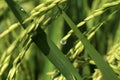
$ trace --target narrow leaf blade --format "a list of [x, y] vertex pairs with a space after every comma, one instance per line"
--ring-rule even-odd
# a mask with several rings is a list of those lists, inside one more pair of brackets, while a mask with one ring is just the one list
[[77, 27], [67, 15], [63, 10], [62, 13], [62, 14], [65, 20], [73, 31], [74, 31], [75, 35], [77, 36], [80, 41], [81, 39], [81, 41], [84, 45], [86, 50], [90, 56], [95, 62], [98, 68], [99, 68], [103, 75], [103, 79], [106, 80], [119, 80], [117, 76], [115, 75], [113, 71], [108, 64], [109, 63], [106, 63], [104, 59], [102, 57], [95, 49], [88, 41], [77, 28]]

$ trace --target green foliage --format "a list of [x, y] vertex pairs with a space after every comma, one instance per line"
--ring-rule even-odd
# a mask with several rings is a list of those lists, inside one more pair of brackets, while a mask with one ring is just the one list
[[0, 0], [0, 58], [0, 80], [58, 80], [98, 80], [120, 80], [120, 56], [119, 58], [120, 52], [120, 37], [119, 39], [120, 33], [120, 0], [4, 0]]

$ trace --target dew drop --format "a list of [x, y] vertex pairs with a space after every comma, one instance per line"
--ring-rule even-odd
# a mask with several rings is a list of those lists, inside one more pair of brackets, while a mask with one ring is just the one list
[[24, 11], [24, 9], [22, 8], [19, 10]]
[[67, 41], [63, 40], [61, 40], [60, 43], [62, 45], [66, 45]]
[[18, 9], [23, 13], [26, 13], [24, 9], [22, 8]]

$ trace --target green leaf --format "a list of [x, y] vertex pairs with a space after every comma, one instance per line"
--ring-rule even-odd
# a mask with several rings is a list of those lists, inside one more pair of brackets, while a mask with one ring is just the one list
[[63, 16], [65, 20], [73, 31], [78, 38], [80, 41], [81, 39], [81, 41], [85, 47], [85, 48], [87, 52], [94, 61], [95, 62], [97, 66], [100, 70], [102, 72], [103, 78], [105, 80], [119, 80], [113, 71], [110, 67], [106, 61], [105, 63], [105, 61], [100, 54], [100, 53], [95, 50], [95, 49], [89, 42], [82, 34], [79, 30], [78, 28], [77, 30], [77, 27], [67, 15], [62, 9], [62, 16]]
[[[32, 34], [32, 36], [33, 34], [32, 39], [38, 47], [44, 54], [45, 55], [47, 56], [50, 61], [54, 64], [57, 69], [58, 67], [58, 71], [59, 69], [61, 73], [65, 76], [67, 80], [74, 80], [74, 79], [78, 80], [82, 80], [82, 79], [75, 68], [73, 66], [70, 62], [58, 48], [49, 38], [46, 34], [40, 27], [40, 24], [36, 31]], [[12, 0], [6, 0], [7, 3], [11, 9], [14, 14], [17, 18], [24, 28], [24, 29], [28, 27], [27, 26], [26, 24], [22, 24], [25, 19], [26, 19], [28, 15], [24, 10], [23, 12], [23, 8], [22, 8], [17, 4]], [[22, 9], [22, 12], [21, 10]]]
[[30, 24], [23, 24], [23, 21], [30, 16], [28, 16], [28, 15], [22, 7], [17, 4], [12, 0], [5, 0], [8, 4], [8, 5], [18, 20], [21, 24], [21, 26], [22, 24], [24, 29], [25, 28]]

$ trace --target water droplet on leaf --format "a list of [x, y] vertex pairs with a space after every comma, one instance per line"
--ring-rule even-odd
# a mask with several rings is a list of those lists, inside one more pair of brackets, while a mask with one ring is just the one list
[[62, 40], [60, 42], [61, 45], [65, 45], [67, 42], [68, 41]]
[[22, 8], [19, 10], [24, 11], [24, 9]]

